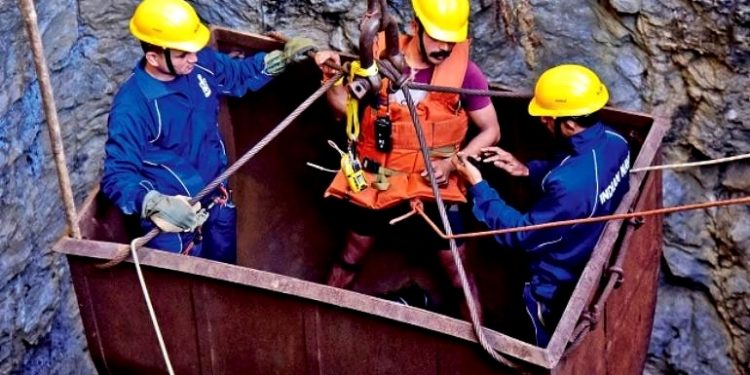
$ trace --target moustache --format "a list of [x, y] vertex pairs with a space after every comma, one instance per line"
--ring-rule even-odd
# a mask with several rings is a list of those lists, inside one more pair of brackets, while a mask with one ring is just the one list
[[446, 58], [450, 55], [451, 51], [437, 51], [429, 54], [430, 57], [441, 60]]

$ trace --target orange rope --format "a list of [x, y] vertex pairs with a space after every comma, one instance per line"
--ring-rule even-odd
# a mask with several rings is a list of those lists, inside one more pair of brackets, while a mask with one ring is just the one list
[[743, 197], [723, 200], [684, 205], [651, 210], [621, 214], [606, 215], [580, 219], [573, 219], [519, 227], [507, 228], [502, 229], [458, 234], [445, 235], [439, 228], [424, 212], [421, 206], [413, 206], [412, 211], [407, 216], [414, 212], [419, 213], [423, 218], [442, 239], [458, 239], [480, 237], [525, 231], [537, 230], [570, 225], [589, 223], [613, 220], [619, 220], [669, 214], [678, 212], [716, 207], [743, 204], [750, 204], [750, 197]]

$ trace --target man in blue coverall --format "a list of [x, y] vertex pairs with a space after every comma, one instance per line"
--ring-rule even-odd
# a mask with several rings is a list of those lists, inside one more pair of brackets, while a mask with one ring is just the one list
[[[473, 198], [473, 212], [476, 218], [493, 230], [612, 214], [629, 188], [630, 153], [627, 141], [600, 121], [597, 113], [608, 102], [608, 91], [594, 72], [580, 65], [561, 65], [545, 71], [538, 81], [528, 111], [533, 116], [539, 116], [542, 123], [561, 144], [563, 151], [549, 160], [536, 160], [523, 164], [512, 155], [498, 147], [482, 148], [482, 156], [460, 154], [454, 161], [458, 171], [471, 185], [470, 192]], [[522, 298], [535, 331], [536, 344], [545, 348], [567, 302], [569, 296], [589, 258], [606, 223], [599, 222], [539, 230], [502, 234], [495, 237], [502, 246], [526, 250], [529, 261], [530, 278], [525, 285]], [[538, 191], [538, 198], [528, 212], [520, 212], [507, 204], [483, 179], [480, 171], [469, 162], [469, 157], [491, 164], [514, 176], [525, 176]]]
[[130, 31], [141, 43], [145, 55], [114, 98], [108, 122], [109, 136], [105, 146], [106, 156], [101, 186], [104, 194], [126, 214], [138, 214], [144, 234], [157, 226], [164, 232], [149, 242], [147, 246], [171, 252], [184, 253], [229, 263], [236, 262], [236, 211], [224, 183], [201, 202], [191, 207], [188, 200], [226, 169], [227, 158], [217, 122], [220, 95], [243, 96], [248, 90], [257, 91], [283, 71], [288, 63], [304, 59], [306, 52], [314, 49], [312, 42], [303, 38], [292, 38], [282, 51], [261, 52], [243, 59], [234, 59], [206, 47], [211, 34], [191, 6], [183, 0], [144, 0], [136, 9], [130, 21]]

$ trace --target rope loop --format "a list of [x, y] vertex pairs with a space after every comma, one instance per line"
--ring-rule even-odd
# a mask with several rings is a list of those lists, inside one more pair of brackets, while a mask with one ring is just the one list
[[346, 132], [347, 136], [350, 142], [354, 142], [358, 139], [360, 132], [359, 107], [359, 102], [354, 96], [350, 95], [347, 99], [346, 106], [346, 119], [347, 117]]

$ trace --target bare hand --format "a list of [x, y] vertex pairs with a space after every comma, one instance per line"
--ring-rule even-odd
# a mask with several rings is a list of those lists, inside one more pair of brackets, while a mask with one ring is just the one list
[[[450, 159], [444, 159], [440, 160], [435, 160], [431, 162], [435, 177], [436, 181], [439, 185], [443, 185], [448, 182], [448, 178], [450, 174], [454, 169]], [[421, 173], [421, 176], [429, 180], [429, 175], [427, 169]]]
[[498, 147], [495, 146], [491, 147], [485, 147], [481, 149], [481, 151], [484, 157], [483, 162], [487, 163], [491, 163], [496, 167], [504, 170], [514, 176], [528, 176], [529, 172], [528, 168], [524, 164], [519, 161], [510, 153]]
[[475, 156], [470, 156], [463, 153], [459, 152], [456, 157], [451, 159], [452, 164], [457, 172], [461, 177], [467, 181], [472, 185], [475, 185], [483, 180], [482, 176], [480, 172], [468, 159], [470, 157], [476, 160], [479, 159]]
[[340, 57], [338, 53], [334, 51], [328, 50], [324, 51], [320, 51], [315, 53], [315, 62], [321, 70], [325, 79], [327, 79], [335, 75], [338, 71], [326, 65], [325, 62], [330, 60], [332, 62], [340, 66]]

